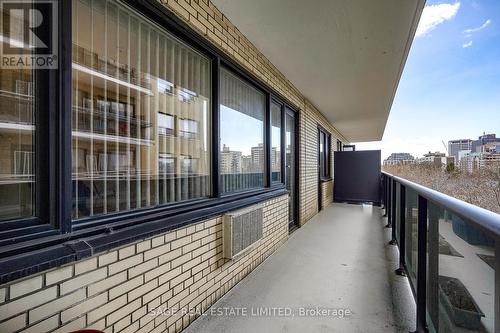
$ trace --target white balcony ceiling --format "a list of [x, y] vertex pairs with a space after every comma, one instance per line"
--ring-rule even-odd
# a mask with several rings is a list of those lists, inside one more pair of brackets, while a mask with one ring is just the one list
[[237, 27], [334, 125], [351, 142], [381, 140], [396, 90], [425, 0], [227, 0], [211, 0]]

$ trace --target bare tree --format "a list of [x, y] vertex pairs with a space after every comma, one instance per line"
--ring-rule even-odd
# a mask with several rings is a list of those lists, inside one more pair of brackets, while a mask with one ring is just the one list
[[500, 214], [500, 166], [496, 165], [483, 167], [471, 173], [450, 167], [443, 169], [437, 165], [425, 164], [411, 164], [388, 166], [384, 166], [383, 169], [390, 173], [454, 197], [467, 202]]

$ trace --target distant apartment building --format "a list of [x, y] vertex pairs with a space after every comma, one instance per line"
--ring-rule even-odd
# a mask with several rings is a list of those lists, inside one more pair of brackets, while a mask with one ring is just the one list
[[224, 145], [221, 152], [220, 157], [220, 163], [221, 173], [225, 174], [242, 173], [242, 151], [232, 151], [228, 146]]
[[475, 140], [472, 142], [471, 149], [472, 152], [484, 152], [485, 150], [485, 146], [492, 145], [500, 145], [500, 138], [496, 138], [496, 134], [484, 134], [481, 136], [479, 136], [478, 140]]
[[468, 172], [473, 172], [481, 168], [499, 163], [500, 159], [500, 138], [496, 138], [496, 134], [484, 134], [476, 140], [466, 139], [452, 140], [448, 142], [449, 155], [454, 156], [457, 166]]
[[493, 151], [488, 152], [474, 152], [466, 154], [462, 157], [459, 164], [461, 169], [467, 172], [472, 173], [484, 168], [498, 166], [500, 169], [500, 153]]
[[392, 153], [387, 159], [383, 161], [383, 165], [386, 166], [394, 165], [407, 164], [413, 164], [415, 161], [415, 159], [411, 154], [407, 153]]
[[447, 156], [443, 153], [439, 152], [429, 152], [425, 154], [423, 155], [425, 156], [416, 159], [416, 163], [418, 164], [429, 163], [429, 164], [432, 163], [438, 165], [442, 164], [441, 163], [441, 158]]
[[259, 166], [261, 165], [261, 161], [265, 161], [264, 148], [262, 143], [259, 143], [258, 146], [251, 147], [251, 156], [252, 164], [255, 166]]
[[460, 151], [464, 151], [471, 150], [473, 140], [469, 139], [458, 139], [456, 140], [452, 140], [448, 141], [448, 154], [449, 156], [453, 156], [455, 159], [455, 161], [459, 161], [459, 153]]
[[446, 167], [456, 164], [455, 163], [455, 157], [453, 156], [448, 156], [447, 157], [445, 153], [437, 152], [429, 152], [425, 154], [424, 155], [424, 156], [416, 159], [416, 163], [419, 164], [426, 164], [433, 165], [437, 167], [447, 168]]
[[281, 154], [280, 150], [276, 147], [272, 147], [271, 150], [271, 169], [274, 174], [274, 172], [278, 172], [280, 171], [281, 163]]

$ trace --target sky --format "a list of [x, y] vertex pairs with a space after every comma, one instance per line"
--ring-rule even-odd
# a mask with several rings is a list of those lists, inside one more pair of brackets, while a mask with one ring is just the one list
[[356, 150], [381, 149], [383, 160], [394, 152], [408, 152], [418, 158], [428, 151], [445, 151], [442, 141], [465, 138], [475, 139], [484, 132], [500, 134], [500, 0], [447, 0], [441, 1], [427, 0], [396, 94], [388, 120], [382, 141], [367, 143], [356, 143]]

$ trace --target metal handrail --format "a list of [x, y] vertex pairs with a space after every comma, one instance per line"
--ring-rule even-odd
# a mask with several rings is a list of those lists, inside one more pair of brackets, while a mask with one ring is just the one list
[[382, 171], [383, 174], [396, 180], [397, 182], [414, 191], [419, 195], [449, 211], [461, 218], [470, 222], [482, 228], [486, 231], [493, 233], [495, 237], [500, 237], [500, 215], [493, 212], [474, 205], [455, 198], [440, 192], [415, 183], [405, 179], [393, 175], [387, 172]]

